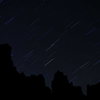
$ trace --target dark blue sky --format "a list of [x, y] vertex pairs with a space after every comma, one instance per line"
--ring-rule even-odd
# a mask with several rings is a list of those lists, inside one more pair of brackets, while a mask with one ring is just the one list
[[89, 0], [85, 1], [86, 0], [0, 0], [0, 43], [8, 43], [12, 46], [13, 50], [12, 57], [15, 65], [20, 72], [24, 72], [28, 75], [33, 74], [37, 74], [42, 73], [46, 78], [48, 84], [53, 77], [53, 76], [56, 71], [59, 70], [63, 71], [66, 75], [68, 75], [70, 81], [72, 81], [77, 85], [85, 86], [87, 84], [93, 84], [99, 81], [100, 79], [100, 7], [98, 2]]

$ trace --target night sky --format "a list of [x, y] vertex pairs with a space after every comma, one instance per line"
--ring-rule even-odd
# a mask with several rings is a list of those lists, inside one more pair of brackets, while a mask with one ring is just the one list
[[35, 74], [39, 74], [42, 73], [46, 79], [47, 84], [49, 84], [53, 77], [54, 73], [58, 70], [63, 71], [68, 77], [70, 81], [74, 82], [75, 85], [79, 85], [83, 87], [87, 84], [94, 84], [100, 81], [100, 6], [98, 2], [90, 0], [36, 0], [0, 0], [0, 44], [4, 43], [8, 43], [12, 46], [13, 50], [12, 51], [12, 57], [15, 65], [19, 72], [23, 72], [27, 75]]

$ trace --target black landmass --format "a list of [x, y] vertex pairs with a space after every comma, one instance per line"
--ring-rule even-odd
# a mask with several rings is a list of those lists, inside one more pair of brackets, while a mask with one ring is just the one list
[[11, 47], [7, 44], [4, 44], [0, 45], [0, 72], [1, 76], [0, 87], [1, 92], [0, 93], [2, 98], [5, 99], [13, 99], [13, 100], [17, 99], [36, 100], [40, 99], [43, 100], [45, 99], [46, 100], [58, 99], [63, 100], [69, 100], [73, 98], [74, 99], [87, 99], [85, 98], [92, 99], [94, 97], [95, 99], [99, 99], [100, 97], [100, 83], [93, 85], [87, 85], [87, 95], [84, 95], [82, 91], [81, 87], [74, 86], [72, 82], [71, 84], [68, 80], [67, 76], [65, 76], [62, 72], [58, 71], [56, 72], [53, 80], [51, 84], [51, 88], [47, 87], [45, 83], [45, 79], [44, 79], [43, 75], [37, 75], [25, 76], [25, 74], [23, 73], [19, 73], [16, 69], [16, 68], [13, 63], [11, 56]]

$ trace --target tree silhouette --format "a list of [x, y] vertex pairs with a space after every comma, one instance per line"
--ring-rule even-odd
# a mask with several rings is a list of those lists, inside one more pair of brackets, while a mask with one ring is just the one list
[[54, 77], [54, 80], [52, 82], [52, 88], [53, 96], [56, 98], [67, 98], [65, 99], [69, 98], [76, 97], [84, 96], [80, 87], [76, 87], [72, 85], [74, 84], [70, 83], [69, 82], [67, 78], [67, 76], [65, 76], [62, 72], [58, 71], [57, 71]]
[[[69, 83], [67, 76], [63, 75], [65, 74], [59, 71], [56, 72], [54, 78], [52, 82], [51, 89], [50, 88], [46, 86], [44, 77], [42, 76], [44, 75], [37, 75], [25, 76], [24, 73], [21, 73], [17, 72], [16, 68], [13, 63], [11, 56], [11, 47], [7, 44], [3, 44], [1, 45], [0, 46], [0, 77], [1, 75], [0, 83], [1, 83], [0, 87], [1, 93], [1, 97], [3, 97], [3, 99], [6, 99], [7, 96], [7, 99], [26, 99], [30, 100], [31, 99], [35, 99], [36, 97], [36, 100], [39, 99], [51, 100], [52, 99], [66, 99], [70, 98], [70, 99], [74, 97], [75, 99], [79, 99], [77, 98], [83, 99], [87, 97], [85, 96], [84, 96], [82, 92], [81, 87], [72, 86], [74, 85], [71, 83]], [[93, 97], [100, 97], [100, 83], [98, 83], [98, 84], [90, 86], [89, 84], [87, 87], [87, 96], [89, 99]]]

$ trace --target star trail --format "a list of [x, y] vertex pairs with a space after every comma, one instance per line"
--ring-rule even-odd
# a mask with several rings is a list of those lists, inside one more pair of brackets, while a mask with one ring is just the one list
[[55, 58], [53, 58], [44, 65], [46, 66], [52, 62], [52, 60], [53, 62]]
[[96, 82], [100, 80], [100, 12], [100, 8], [97, 2], [88, 1], [72, 0], [28, 0], [30, 1], [24, 0], [0, 0], [0, 44], [5, 43], [7, 43], [11, 45], [13, 49], [12, 53], [13, 51], [12, 57], [15, 65], [19, 72], [23, 72], [27, 75], [36, 74], [42, 73], [46, 79], [46, 83], [50, 84], [52, 77], [57, 70], [60, 70], [67, 74], [70, 81], [73, 81], [75, 85], [79, 85], [83, 86], [90, 83], [91, 84]]

